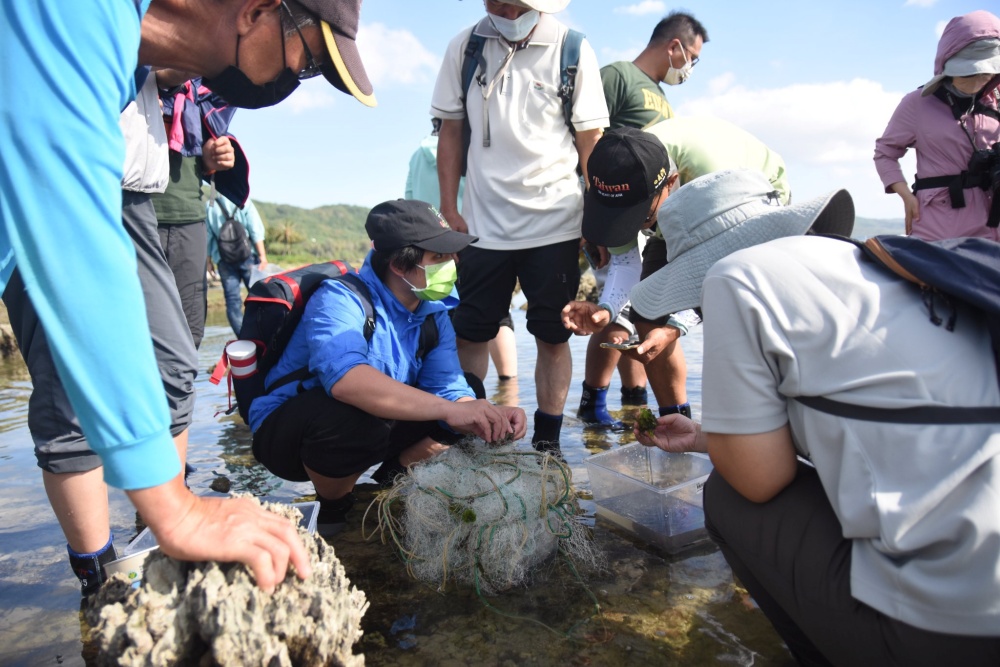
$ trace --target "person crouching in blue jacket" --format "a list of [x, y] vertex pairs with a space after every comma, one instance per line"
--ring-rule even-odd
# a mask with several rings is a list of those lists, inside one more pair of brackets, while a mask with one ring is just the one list
[[[320, 504], [319, 532], [327, 537], [340, 531], [353, 502], [352, 488], [364, 471], [381, 462], [375, 481], [389, 480], [391, 473], [439, 453], [463, 434], [473, 434], [489, 442], [525, 436], [526, 414], [519, 408], [494, 405], [475, 396], [459, 365], [455, 335], [447, 312], [458, 303], [455, 289], [457, 253], [478, 239], [452, 230], [429, 203], [401, 199], [380, 204], [370, 211], [365, 225], [373, 247], [358, 274], [370, 292], [376, 322], [370, 337], [365, 335], [366, 315], [360, 296], [341, 280], [326, 280], [309, 299], [300, 322], [282, 356], [266, 377], [266, 385], [306, 365], [312, 373], [307, 380], [287, 384], [253, 401], [249, 413], [254, 455], [274, 475], [292, 481], [313, 481]], [[438, 339], [428, 350], [420, 350], [425, 318], [434, 318]]]

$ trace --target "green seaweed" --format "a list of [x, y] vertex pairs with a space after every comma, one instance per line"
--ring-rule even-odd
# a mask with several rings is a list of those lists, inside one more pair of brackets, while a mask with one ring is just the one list
[[637, 424], [640, 431], [647, 435], [652, 436], [657, 424], [657, 419], [649, 408], [642, 408], [638, 414]]
[[452, 501], [449, 505], [448, 509], [450, 514], [460, 519], [464, 523], [468, 524], [475, 523], [477, 519], [476, 512], [470, 507], [464, 505], [456, 501]]

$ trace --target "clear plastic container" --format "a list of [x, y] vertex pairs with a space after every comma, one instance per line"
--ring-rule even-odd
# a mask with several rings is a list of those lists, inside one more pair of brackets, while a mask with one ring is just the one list
[[[159, 547], [155, 537], [148, 527], [143, 529], [135, 538], [124, 547], [119, 558], [105, 566], [108, 575], [123, 572], [136, 583], [141, 579], [143, 563], [150, 552]], [[294, 503], [291, 506], [296, 508], [304, 515], [298, 524], [312, 535], [316, 532], [319, 508], [319, 503], [315, 501]]]
[[704, 515], [702, 507], [702, 490], [713, 465], [705, 454], [693, 453], [670, 453], [635, 443], [585, 459], [598, 516], [616, 525], [637, 538], [673, 554], [706, 541], [708, 537], [704, 527]]

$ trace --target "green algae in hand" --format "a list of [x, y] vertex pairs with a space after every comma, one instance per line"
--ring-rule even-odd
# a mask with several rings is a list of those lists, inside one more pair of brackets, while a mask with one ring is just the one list
[[638, 414], [637, 424], [640, 431], [646, 435], [652, 436], [657, 425], [657, 419], [649, 408], [642, 408]]

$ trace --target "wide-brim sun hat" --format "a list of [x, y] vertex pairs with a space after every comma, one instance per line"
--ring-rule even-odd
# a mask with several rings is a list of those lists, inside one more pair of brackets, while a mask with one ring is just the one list
[[853, 230], [855, 211], [852, 198], [846, 190], [840, 189], [802, 203], [782, 207], [773, 185], [758, 171], [741, 169], [718, 172], [694, 179], [670, 195], [658, 212], [658, 223], [667, 244], [668, 264], [633, 288], [630, 297], [633, 310], [647, 319], [656, 319], [684, 310], [700, 306], [702, 285], [709, 268], [719, 260], [738, 250], [780, 238], [813, 233], [849, 236]]
[[498, 0], [501, 2], [538, 11], [542, 13], [555, 13], [563, 10], [569, 4], [570, 0]]
[[1000, 38], [989, 38], [972, 42], [946, 61], [942, 73], [934, 76], [922, 87], [921, 96], [932, 95], [946, 78], [959, 77], [972, 76], [980, 74], [1000, 74]]
[[362, 0], [299, 0], [302, 6], [314, 13], [320, 19], [319, 23], [330, 61], [322, 65], [322, 72], [327, 81], [343, 92], [351, 95], [366, 106], [375, 107], [377, 103], [372, 85], [365, 70], [356, 44]]

